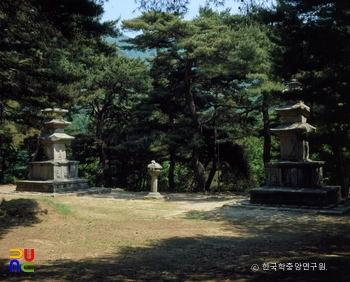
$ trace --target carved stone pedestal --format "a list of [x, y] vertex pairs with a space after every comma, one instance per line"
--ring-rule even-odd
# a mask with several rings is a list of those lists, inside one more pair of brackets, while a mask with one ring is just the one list
[[266, 186], [276, 187], [307, 188], [314, 188], [323, 187], [323, 178], [322, 167], [325, 162], [319, 161], [299, 162], [281, 161], [280, 162], [270, 163], [266, 163], [266, 173], [267, 177], [266, 182]]

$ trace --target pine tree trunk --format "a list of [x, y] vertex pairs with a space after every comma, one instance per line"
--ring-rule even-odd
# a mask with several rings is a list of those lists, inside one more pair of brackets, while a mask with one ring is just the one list
[[105, 177], [104, 171], [106, 162], [106, 158], [105, 145], [103, 139], [102, 131], [103, 125], [103, 112], [99, 112], [97, 116], [96, 135], [96, 147], [98, 152], [99, 158], [99, 162], [96, 173], [96, 186], [99, 187], [104, 187]]
[[99, 140], [98, 143], [97, 148], [99, 156], [99, 163], [97, 169], [96, 182], [96, 186], [99, 187], [104, 187], [105, 179], [104, 180], [105, 173], [104, 173], [106, 161], [106, 155], [104, 145], [102, 140]]
[[[195, 127], [200, 135], [201, 136], [203, 135], [202, 130], [202, 126], [199, 121], [195, 106], [194, 99], [193, 95], [191, 91], [191, 85], [192, 81], [191, 72], [194, 61], [192, 60], [188, 60], [186, 65], [185, 74], [185, 87], [184, 92], [186, 100], [187, 107], [192, 121]], [[201, 191], [205, 192], [205, 182], [204, 167], [200, 159], [200, 148], [194, 147], [192, 154], [192, 165], [194, 172], [196, 182], [196, 186], [195, 191], [197, 192]]]
[[[207, 191], [209, 191], [213, 179], [216, 173], [217, 165], [217, 148], [216, 150], [217, 144], [217, 132], [216, 123], [216, 119], [215, 117], [213, 118], [214, 138], [213, 155], [212, 162], [213, 164], [206, 182], [205, 189]], [[215, 106], [215, 110], [216, 112], [216, 108]]]
[[175, 150], [174, 148], [170, 148], [170, 163], [168, 175], [168, 180], [169, 190], [170, 192], [174, 192], [175, 190], [174, 171], [175, 171]]
[[213, 160], [213, 164], [211, 169], [209, 173], [208, 179], [207, 179], [205, 187], [206, 191], [209, 191], [210, 189], [211, 184], [216, 172], [216, 164], [215, 160]]
[[[3, 182], [4, 178], [4, 162], [5, 160], [3, 155], [2, 157], [3, 150], [4, 138], [3, 134], [0, 134], [0, 158], [2, 161], [1, 167], [0, 170], [0, 182]], [[0, 125], [3, 125], [4, 119], [4, 109], [2, 104], [0, 104]]]
[[0, 154], [1, 162], [0, 178], [0, 181], [3, 182], [4, 178], [5, 164], [6, 166], [5, 161], [5, 156], [2, 156], [3, 151], [2, 150], [3, 142], [1, 139], [0, 143], [1, 141], [0, 147], [1, 145], [1, 151], [0, 149], [1, 156]]
[[263, 134], [264, 140], [263, 153], [263, 157], [264, 167], [266, 167], [266, 163], [270, 162], [271, 156], [271, 151], [270, 153], [271, 147], [271, 137], [269, 121], [268, 104], [268, 93], [264, 92], [266, 93], [263, 93], [263, 101], [262, 105], [263, 121], [264, 125]]
[[205, 192], [205, 182], [204, 167], [200, 160], [200, 151], [198, 148], [194, 148], [192, 154], [192, 163], [194, 171], [196, 182], [195, 192]]
[[[341, 152], [341, 150], [339, 142], [336, 142], [336, 147], [334, 151], [333, 152], [335, 151], [338, 159], [339, 169], [340, 167], [339, 175], [342, 180], [341, 191], [341, 197], [343, 198], [347, 198], [348, 194], [348, 186], [349, 186], [347, 178], [345, 171], [345, 169]], [[337, 138], [336, 139], [337, 141]]]

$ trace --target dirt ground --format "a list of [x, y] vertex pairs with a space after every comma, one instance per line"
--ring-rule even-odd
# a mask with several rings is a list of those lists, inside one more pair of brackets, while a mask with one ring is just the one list
[[[334, 216], [295, 212], [237, 208], [223, 208], [223, 204], [232, 203], [249, 197], [244, 194], [225, 193], [212, 195], [196, 194], [173, 194], [161, 193], [167, 197], [163, 200], [141, 200], [146, 193], [135, 193], [114, 189], [111, 194], [82, 196], [63, 196], [57, 197], [17, 194], [0, 194], [0, 242], [0, 281], [350, 281], [350, 215]], [[10, 257], [9, 248], [35, 248], [34, 273], [10, 273], [9, 269]], [[14, 190], [15, 186], [0, 186], [0, 191]]]

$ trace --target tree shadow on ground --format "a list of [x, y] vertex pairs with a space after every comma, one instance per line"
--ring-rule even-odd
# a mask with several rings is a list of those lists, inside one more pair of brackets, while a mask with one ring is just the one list
[[288, 248], [292, 247], [294, 251], [302, 250], [306, 251], [314, 249], [316, 244], [318, 250], [324, 248], [329, 250], [329, 245], [333, 248], [339, 248], [342, 246], [350, 246], [345, 244], [350, 242], [350, 214], [339, 216], [308, 214], [297, 212], [269, 210], [247, 210], [243, 208], [216, 208], [209, 211], [204, 211], [192, 210], [183, 214], [184, 218], [191, 220], [197, 220], [223, 222], [223, 230], [233, 233], [243, 241], [250, 237], [250, 246], [252, 249], [267, 246], [270, 254], [275, 251], [280, 252], [284, 250], [288, 252]]
[[[325, 224], [324, 217], [313, 215], [304, 215], [299, 213], [253, 210], [248, 212], [240, 209], [227, 210], [223, 209], [215, 209], [211, 211], [190, 211], [182, 215], [189, 220], [218, 221], [222, 224], [221, 233], [216, 236], [173, 237], [161, 240], [154, 240], [146, 246], [125, 247], [118, 249], [113, 253], [106, 253], [97, 257], [92, 252], [90, 258], [79, 260], [55, 260], [35, 262], [35, 273], [9, 273], [9, 260], [4, 259], [0, 260], [0, 280], [11, 281], [153, 281], [249, 281], [253, 282], [264, 281], [350, 281], [350, 253], [349, 216], [337, 217]], [[292, 270], [275, 269], [263, 269], [263, 263], [293, 263]], [[295, 263], [315, 263], [318, 267], [313, 270], [296, 270]], [[255, 263], [259, 268], [258, 272], [253, 272], [251, 267]], [[319, 270], [319, 263], [324, 263], [327, 270]], [[235, 217], [241, 211], [242, 215]]]
[[4, 200], [0, 200], [0, 239], [13, 228], [21, 226], [30, 226], [33, 224], [40, 222], [39, 218], [37, 217], [38, 213], [47, 213], [47, 211], [40, 210], [37, 201], [32, 199], [13, 199], [8, 201]]
[[[158, 241], [148, 247], [123, 247], [117, 253], [75, 261], [71, 260], [61, 260], [49, 261], [42, 264], [35, 263], [35, 273], [9, 273], [9, 261], [0, 260], [0, 280], [13, 281], [23, 280], [28, 281], [255, 281], [349, 281], [350, 271], [348, 266], [350, 262], [349, 249], [332, 256], [323, 256], [324, 250], [317, 247], [311, 252], [294, 251], [293, 246], [276, 252], [270, 257], [268, 244], [260, 249], [253, 251], [248, 248], [245, 250], [240, 247], [241, 241], [237, 238], [218, 236], [198, 236], [185, 238], [175, 237]], [[271, 263], [271, 261], [279, 263], [316, 263], [318, 268], [320, 263], [325, 263], [326, 269], [302, 270], [263, 270], [263, 263]], [[248, 246], [254, 244], [254, 238], [248, 238], [243, 241]], [[257, 264], [261, 270], [255, 272], [251, 271], [252, 264]]]

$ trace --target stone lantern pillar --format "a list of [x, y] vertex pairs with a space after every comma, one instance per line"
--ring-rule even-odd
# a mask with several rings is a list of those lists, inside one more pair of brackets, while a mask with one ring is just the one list
[[153, 159], [151, 162], [152, 163], [148, 165], [148, 173], [150, 174], [151, 178], [151, 192], [146, 196], [143, 198], [149, 198], [154, 199], [165, 198], [157, 191], [158, 187], [158, 176], [161, 172], [162, 170], [162, 166], [154, 161]]

